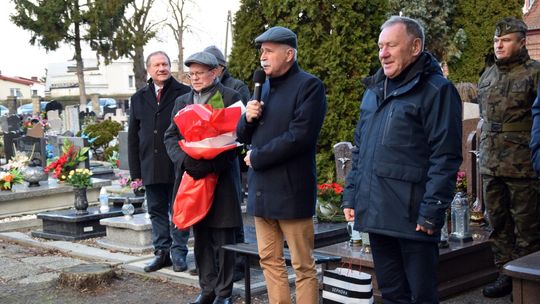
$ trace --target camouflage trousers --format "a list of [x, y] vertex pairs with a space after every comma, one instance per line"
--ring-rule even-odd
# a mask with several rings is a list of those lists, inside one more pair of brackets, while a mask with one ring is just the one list
[[489, 175], [482, 175], [483, 187], [483, 197], [486, 208], [489, 223], [492, 228], [490, 236], [496, 265], [501, 267], [507, 262], [530, 253], [540, 250], [540, 224], [539, 183], [538, 179], [498, 177]]

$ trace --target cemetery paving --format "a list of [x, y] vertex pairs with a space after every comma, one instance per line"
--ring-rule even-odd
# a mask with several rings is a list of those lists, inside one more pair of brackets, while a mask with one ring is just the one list
[[[149, 258], [149, 255], [129, 255], [112, 251], [108, 252], [97, 248], [93, 239], [74, 242], [45, 242], [41, 239], [31, 238], [25, 228], [18, 231], [0, 232], [0, 285], [1, 303], [87, 303], [91, 304], [102, 303], [187, 303], [197, 295], [196, 278], [192, 279], [190, 283], [182, 283], [182, 277], [190, 276], [186, 273], [175, 273], [169, 269], [163, 269], [155, 273], [145, 273], [126, 266], [132, 264], [141, 264], [142, 259]], [[110, 285], [78, 290], [66, 287], [59, 287], [56, 281], [60, 272], [64, 268], [80, 264], [96, 263], [105, 261], [116, 266], [117, 277]], [[472, 304], [481, 303], [496, 304], [511, 303], [510, 297], [498, 299], [486, 299], [481, 294], [481, 289], [477, 288], [452, 298], [440, 302], [447, 304], [467, 303]], [[266, 293], [253, 296], [252, 303], [259, 304], [268, 303]], [[234, 303], [242, 304], [244, 300], [237, 294], [234, 298]], [[192, 256], [188, 263], [193, 267]], [[180, 276], [176, 280], [170, 276]]]

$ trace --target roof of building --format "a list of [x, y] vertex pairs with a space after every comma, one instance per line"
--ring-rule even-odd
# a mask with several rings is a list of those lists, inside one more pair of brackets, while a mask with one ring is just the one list
[[22, 78], [20, 77], [10, 77], [2, 75], [0, 75], [0, 80], [17, 83], [30, 86], [34, 84], [35, 82], [31, 80]]

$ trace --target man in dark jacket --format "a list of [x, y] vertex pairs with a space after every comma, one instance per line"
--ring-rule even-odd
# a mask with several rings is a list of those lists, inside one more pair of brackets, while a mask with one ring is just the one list
[[255, 216], [255, 226], [260, 262], [267, 284], [270, 303], [291, 303], [287, 272], [283, 256], [284, 238], [286, 238], [296, 276], [296, 303], [318, 304], [318, 282], [312, 253], [314, 246], [314, 227], [312, 217], [315, 211], [316, 193], [316, 172], [315, 163], [316, 145], [326, 111], [326, 102], [324, 85], [318, 78], [300, 69], [297, 63], [297, 38], [295, 33], [286, 28], [277, 26], [269, 29], [254, 40], [260, 48], [260, 58], [263, 69], [268, 78], [262, 87], [261, 100], [252, 100], [248, 102], [245, 115], [241, 118], [237, 127], [238, 141], [251, 145], [244, 160], [249, 167], [248, 176], [248, 214]]
[[[479, 167], [483, 185], [483, 198], [486, 208], [488, 222], [492, 228], [490, 238], [496, 266], [502, 269], [503, 265], [512, 260], [540, 250], [540, 210], [538, 190], [539, 184], [531, 162], [531, 151], [528, 146], [531, 139], [531, 129], [532, 121], [531, 106], [537, 95], [537, 87], [540, 76], [540, 63], [530, 58], [526, 46], [527, 27], [523, 21], [512, 17], [500, 19], [495, 28], [494, 41], [495, 64], [485, 70], [479, 81], [477, 98], [480, 106], [480, 116], [483, 120], [479, 149]], [[512, 292], [512, 278], [501, 273], [496, 281], [485, 286], [482, 293], [487, 297], [502, 297]]]
[[[235, 232], [242, 223], [240, 206], [241, 196], [239, 165], [236, 150], [225, 151], [212, 160], [195, 159], [186, 154], [179, 146], [178, 141], [183, 138], [173, 120], [165, 134], [165, 143], [167, 151], [175, 166], [177, 173], [175, 189], [179, 186], [184, 171], [196, 180], [204, 177], [211, 173], [218, 173], [218, 180], [210, 210], [203, 220], [192, 227], [195, 239], [194, 250], [196, 265], [198, 269], [201, 292], [193, 304], [211, 304], [232, 303], [231, 299], [233, 284], [233, 272], [235, 261], [235, 254], [220, 248], [224, 245], [236, 243]], [[216, 71], [217, 61], [214, 55], [207, 52], [199, 52], [188, 57], [184, 64], [189, 67], [189, 75], [192, 87], [191, 92], [178, 97], [175, 102], [174, 115], [188, 104], [205, 104], [210, 103], [214, 107], [227, 107], [241, 100], [239, 93], [222, 85], [218, 80]]]
[[170, 213], [172, 205], [174, 176], [173, 166], [163, 143], [164, 133], [170, 124], [171, 114], [174, 104], [174, 100], [179, 96], [189, 92], [189, 87], [179, 83], [171, 76], [169, 57], [163, 52], [159, 51], [148, 55], [146, 63], [147, 71], [151, 78], [146, 86], [135, 93], [131, 98], [128, 135], [128, 155], [130, 174], [133, 180], [141, 179], [145, 186], [149, 213], [152, 225], [152, 239], [155, 257], [143, 270], [149, 273], [173, 264], [173, 271], [183, 271], [187, 269], [186, 260], [189, 231], [181, 231], [175, 228], [170, 219]]
[[221, 51], [217, 47], [212, 45], [204, 49], [205, 52], [208, 52], [215, 56], [218, 62], [218, 67], [216, 68], [218, 73], [218, 77], [221, 83], [226, 87], [231, 88], [239, 93], [240, 93], [243, 102], [247, 102], [251, 96], [249, 89], [246, 84], [242, 81], [231, 76], [228, 71], [225, 57]]
[[369, 233], [378, 286], [385, 303], [438, 303], [437, 287], [438, 243], [445, 212], [453, 197], [457, 171], [461, 163], [461, 102], [457, 91], [453, 85], [443, 77], [439, 63], [429, 54], [424, 51], [424, 30], [417, 21], [406, 17], [393, 16], [382, 25], [378, 43], [379, 47], [379, 57], [382, 67], [376, 74], [364, 80], [366, 87], [360, 110], [360, 119], [355, 131], [355, 143], [357, 147], [353, 152], [352, 168], [348, 176], [343, 201], [345, 217], [349, 221], [355, 220], [354, 229]]

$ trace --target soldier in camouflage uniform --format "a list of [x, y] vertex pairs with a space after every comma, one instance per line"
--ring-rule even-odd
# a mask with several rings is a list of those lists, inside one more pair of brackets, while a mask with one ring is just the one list
[[[527, 28], [523, 21], [513, 18], [505, 18], [497, 23], [494, 40], [495, 64], [485, 70], [479, 81], [479, 92], [480, 116], [484, 120], [480, 140], [480, 172], [482, 176], [484, 198], [487, 209], [488, 219], [493, 229], [490, 236], [496, 264], [500, 267], [509, 261], [540, 249], [540, 238], [538, 180], [531, 164], [531, 152], [528, 146], [530, 140], [532, 120], [531, 113], [531, 106], [537, 95], [537, 86], [540, 75], [540, 63], [531, 59], [525, 46]], [[501, 273], [498, 279], [484, 288], [482, 293], [487, 297], [501, 297], [511, 292], [512, 288], [511, 278]]]

